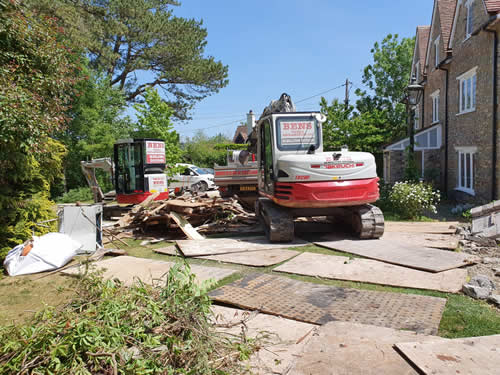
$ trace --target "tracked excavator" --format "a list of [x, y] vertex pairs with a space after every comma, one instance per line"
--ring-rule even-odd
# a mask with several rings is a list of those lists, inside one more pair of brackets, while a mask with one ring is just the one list
[[256, 125], [251, 138], [252, 148], [257, 152], [258, 172], [258, 187], [259, 197], [255, 204], [256, 215], [262, 220], [270, 242], [288, 242], [294, 240], [294, 219], [298, 217], [313, 217], [326, 216], [332, 223], [347, 224], [360, 239], [380, 238], [384, 231], [384, 216], [379, 208], [370, 204], [379, 198], [378, 179], [374, 155], [364, 152], [351, 152], [345, 147], [338, 151], [323, 152], [322, 124], [327, 119], [319, 112], [297, 112], [289, 95], [283, 94], [278, 101], [273, 101], [263, 112]]

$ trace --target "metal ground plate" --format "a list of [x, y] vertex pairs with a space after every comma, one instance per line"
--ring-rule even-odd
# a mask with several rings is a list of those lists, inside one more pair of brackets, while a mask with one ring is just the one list
[[210, 295], [214, 301], [223, 303], [309, 323], [322, 324], [332, 321], [346, 321], [398, 329], [403, 329], [426, 334], [436, 334], [447, 299], [418, 295], [371, 291], [329, 286], [295, 280], [283, 277], [266, 274], [250, 274], [242, 279], [212, 291]]

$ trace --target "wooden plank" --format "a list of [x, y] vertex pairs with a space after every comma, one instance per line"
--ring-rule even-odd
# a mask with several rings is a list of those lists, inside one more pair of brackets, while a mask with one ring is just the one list
[[434, 249], [415, 245], [401, 240], [397, 241], [389, 238], [383, 238], [372, 240], [348, 239], [338, 236], [337, 239], [325, 242], [315, 242], [316, 245], [349, 253], [359, 255], [364, 257], [402, 266], [433, 272], [440, 272], [460, 267], [477, 262], [477, 257], [468, 254], [450, 251]]
[[396, 346], [406, 358], [421, 370], [423, 374], [444, 375], [469, 374], [496, 375], [500, 373], [500, 335], [455, 339], [444, 341], [397, 343]]
[[257, 267], [262, 267], [271, 266], [283, 262], [300, 254], [300, 252], [286, 249], [268, 249], [265, 251], [260, 250], [258, 251], [253, 251], [215, 255], [201, 256], [194, 258], [201, 259], [206, 259], [221, 262], [238, 264]]
[[389, 328], [345, 322], [331, 322], [322, 326], [310, 340], [304, 351], [298, 355], [295, 364], [287, 374], [291, 375], [334, 374], [365, 375], [369, 374], [400, 375], [414, 375], [418, 374], [398, 353], [392, 346], [398, 342], [441, 340], [446, 341], [435, 336], [420, 335], [413, 332], [396, 330]]
[[[112, 279], [117, 278], [126, 285], [132, 285], [135, 280], [141, 280], [146, 283], [151, 284], [156, 280], [164, 278], [167, 274], [169, 270], [175, 263], [129, 256], [120, 256], [120, 257], [103, 260], [94, 263], [94, 267], [98, 269], [104, 269], [103, 277], [106, 279]], [[232, 274], [237, 271], [231, 269], [223, 268], [194, 265], [190, 265], [191, 271], [199, 282], [211, 279], [220, 280]], [[81, 267], [63, 271], [63, 273], [70, 275], [78, 275], [85, 271], [85, 266], [79, 266]]]
[[205, 237], [198, 233], [195, 228], [192, 227], [190, 223], [177, 213], [172, 211], [170, 215], [173, 219], [178, 225], [181, 230], [186, 234], [186, 236], [192, 240], [203, 240], [206, 238]]
[[460, 292], [467, 277], [467, 269], [455, 269], [438, 273], [431, 273], [407, 268], [377, 261], [364, 259], [350, 259], [346, 257], [309, 253], [305, 252], [273, 270], [273, 271], [320, 277], [331, 279], [345, 280], [392, 286], [432, 290], [455, 293]]
[[249, 251], [256, 251], [274, 249], [285, 249], [293, 247], [309, 245], [309, 243], [301, 239], [297, 239], [289, 243], [271, 243], [264, 237], [254, 237], [250, 238], [231, 239], [229, 238], [207, 239], [202, 241], [176, 240], [177, 245], [186, 257], [192, 257], [244, 252]]
[[459, 222], [396, 222], [390, 221], [385, 223], [385, 232], [395, 232], [418, 233], [428, 233], [455, 234], [455, 226], [459, 225]]
[[220, 333], [232, 336], [239, 336], [244, 332], [246, 339], [256, 339], [259, 346], [256, 352], [252, 353], [249, 359], [241, 363], [252, 374], [284, 374], [292, 365], [297, 357], [302, 351], [318, 328], [318, 326], [265, 314], [226, 307], [213, 305], [211, 308], [213, 315], [211, 319]]
[[[283, 262], [300, 254], [300, 252], [283, 249], [266, 249], [266, 251], [253, 251], [222, 254], [218, 255], [198, 256], [193, 258], [199, 259], [210, 260], [220, 262], [237, 264], [258, 267], [262, 267], [271, 266]], [[164, 248], [153, 249], [154, 252], [167, 255], [175, 256], [179, 255], [182, 256], [182, 253], [174, 246], [162, 247]]]
[[436, 334], [447, 299], [420, 295], [372, 291], [338, 287], [295, 280], [270, 274], [256, 274], [248, 274], [243, 278], [230, 284], [225, 285], [209, 293], [212, 299], [218, 302], [300, 321], [322, 325], [332, 321], [347, 321], [430, 334]]
[[383, 238], [385, 240], [391, 240], [399, 242], [406, 242], [418, 246], [433, 248], [450, 250], [454, 250], [458, 248], [458, 237], [450, 234], [429, 233], [393, 232], [385, 232]]

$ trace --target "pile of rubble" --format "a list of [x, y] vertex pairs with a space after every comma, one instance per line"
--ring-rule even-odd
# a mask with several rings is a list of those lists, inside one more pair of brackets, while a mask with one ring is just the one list
[[154, 195], [135, 207], [121, 218], [110, 231], [116, 237], [121, 232], [147, 233], [151, 229], [161, 228], [165, 231], [176, 233], [180, 228], [189, 239], [194, 232], [209, 234], [228, 232], [244, 232], [259, 223], [253, 212], [248, 212], [233, 198], [208, 197], [208, 195], [194, 196], [189, 194], [175, 199], [162, 201], [154, 201]]
[[456, 233], [459, 237], [459, 244], [462, 251], [478, 256], [482, 261], [474, 266], [468, 268], [471, 279], [463, 288], [464, 293], [474, 298], [478, 299], [487, 300], [495, 305], [500, 306], [500, 295], [494, 293], [499, 293], [500, 285], [500, 250], [499, 246], [500, 240], [500, 200], [486, 205], [477, 207], [471, 209], [472, 224], [462, 226], [457, 229]]

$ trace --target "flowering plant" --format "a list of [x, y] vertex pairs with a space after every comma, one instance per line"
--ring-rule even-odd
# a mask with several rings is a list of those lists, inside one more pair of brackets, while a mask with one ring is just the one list
[[440, 194], [439, 190], [434, 191], [432, 185], [422, 182], [406, 182], [399, 182], [394, 185], [389, 195], [389, 199], [396, 211], [405, 219], [413, 219], [423, 215], [425, 210], [429, 210], [435, 214], [437, 211], [436, 206], [440, 200]]

